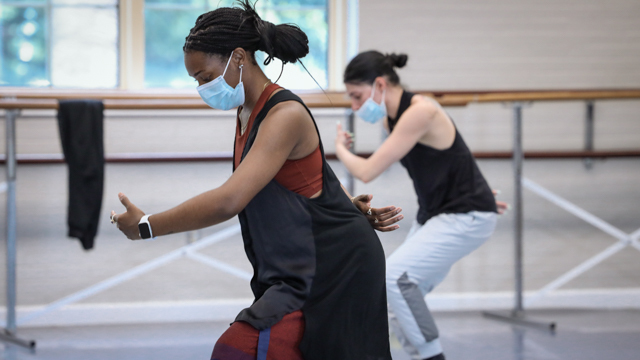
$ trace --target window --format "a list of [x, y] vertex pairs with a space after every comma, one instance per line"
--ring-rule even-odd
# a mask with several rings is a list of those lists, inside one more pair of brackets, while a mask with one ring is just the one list
[[47, 22], [45, 10], [46, 1], [32, 1], [27, 7], [24, 1], [15, 1], [11, 2], [3, 1], [0, 7], [0, 43], [1, 47], [0, 60], [0, 85], [23, 86], [44, 86], [49, 85], [47, 63], [46, 30]]
[[[0, 0], [0, 86], [10, 86], [96, 88], [111, 88], [119, 86], [130, 89], [149, 88], [192, 88], [196, 85], [184, 69], [182, 49], [185, 37], [199, 15], [221, 6], [233, 6], [234, 0]], [[325, 89], [329, 83], [328, 53], [329, 49], [329, 0], [261, 0], [256, 3], [257, 10], [263, 19], [275, 23], [296, 23], [309, 37], [310, 52], [302, 61], [313, 77], [309, 75], [299, 63], [286, 65], [279, 84], [292, 89], [318, 89], [313, 78]], [[262, 66], [265, 54], [259, 51], [256, 56], [268, 77], [275, 81], [280, 74], [282, 63], [277, 59], [267, 66]], [[333, 60], [331, 66], [339, 70]]]
[[12, 1], [0, 0], [0, 29], [1, 33], [0, 76], [0, 85], [9, 86], [46, 86], [92, 88], [110, 88], [118, 85], [118, 0], [16, 0]]
[[[192, 88], [197, 86], [184, 69], [182, 48], [186, 36], [195, 23], [196, 18], [201, 14], [221, 6], [230, 6], [234, 3], [229, 0], [145, 0], [145, 87], [159, 87]], [[328, 63], [327, 59], [328, 43], [328, 7], [327, 0], [261, 0], [256, 3], [256, 9], [262, 18], [275, 24], [286, 23], [295, 23], [306, 33], [309, 39], [310, 54], [301, 60], [322, 88], [328, 87]], [[298, 63], [286, 65], [279, 84], [292, 89], [317, 89], [315, 82]], [[259, 52], [255, 55], [268, 77], [274, 80], [278, 77], [282, 68], [282, 63], [276, 60], [263, 67], [264, 53]]]

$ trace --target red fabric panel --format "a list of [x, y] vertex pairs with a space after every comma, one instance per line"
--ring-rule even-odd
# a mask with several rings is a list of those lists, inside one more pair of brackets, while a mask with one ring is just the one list
[[319, 146], [316, 150], [304, 158], [295, 160], [287, 160], [275, 177], [275, 180], [289, 190], [309, 198], [322, 189], [322, 156]]
[[[211, 356], [211, 360], [256, 360], [259, 331], [248, 324], [243, 322], [234, 322], [222, 335], [216, 343]], [[271, 329], [269, 348], [267, 355], [267, 360], [287, 359], [288, 360], [303, 360], [299, 347], [304, 331], [304, 318], [301, 310], [285, 315], [281, 321], [274, 325]]]

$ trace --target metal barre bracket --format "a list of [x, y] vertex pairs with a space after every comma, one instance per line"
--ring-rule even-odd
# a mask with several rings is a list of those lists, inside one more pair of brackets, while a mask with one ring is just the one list
[[555, 334], [556, 326], [556, 322], [550, 322], [538, 321], [526, 318], [524, 312], [510, 311], [505, 312], [482, 312], [482, 316], [496, 320], [510, 323], [516, 325], [531, 327], [550, 332]]
[[24, 340], [17, 337], [11, 332], [5, 329], [0, 332], [0, 341], [15, 344], [26, 348], [31, 350], [35, 350], [36, 344], [35, 340]]

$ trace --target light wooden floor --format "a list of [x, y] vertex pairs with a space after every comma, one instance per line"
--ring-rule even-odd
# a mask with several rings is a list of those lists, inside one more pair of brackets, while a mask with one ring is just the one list
[[[518, 327], [488, 319], [475, 312], [436, 313], [435, 317], [441, 333], [441, 340], [447, 360], [493, 359], [498, 360], [637, 360], [640, 352], [640, 311], [622, 310], [611, 311], [601, 310], [547, 310], [529, 312], [528, 316], [536, 320], [555, 321], [558, 325], [556, 334], [529, 328]], [[13, 346], [0, 347], [0, 359], [13, 360], [142, 360], [209, 359], [215, 341], [227, 327], [227, 323], [211, 322], [144, 325], [94, 326], [54, 328], [28, 328], [21, 331], [23, 337], [38, 340], [36, 353], [32, 354]], [[403, 351], [395, 339], [391, 338], [392, 357], [396, 360], [409, 360], [409, 356]]]
[[[18, 168], [18, 306], [44, 305], [180, 247], [192, 238], [207, 236], [237, 223], [236, 219], [193, 234], [177, 234], [151, 242], [130, 242], [107, 221], [110, 210], [122, 211], [116, 196], [121, 190], [148, 214], [161, 211], [203, 191], [221, 185], [231, 172], [228, 163], [183, 163], [179, 164], [109, 164], [106, 169], [106, 181], [100, 232], [93, 250], [85, 253], [76, 240], [66, 238], [66, 168], [62, 165], [25, 165]], [[468, 359], [473, 353], [496, 359], [635, 359], [640, 351], [637, 340], [640, 334], [637, 310], [606, 312], [579, 310], [537, 312], [547, 318], [565, 319], [556, 337], [533, 331], [522, 331], [480, 317], [478, 313], [437, 313], [448, 359]], [[40, 341], [38, 353], [34, 356], [12, 348], [4, 352], [5, 359], [85, 359], [139, 359], [207, 358], [213, 344], [228, 323], [195, 323], [19, 328], [19, 335]], [[580, 160], [527, 160], [524, 175], [629, 234], [640, 227], [640, 158], [598, 160], [589, 171]], [[615, 239], [525, 190], [525, 290], [535, 290], [614, 243]], [[251, 299], [247, 281], [188, 259], [182, 258], [82, 301], [85, 305], [230, 299]], [[501, 217], [494, 236], [478, 250], [455, 265], [434, 294], [496, 293], [513, 289], [513, 250], [512, 217], [509, 213]], [[379, 235], [388, 255], [402, 243], [416, 210], [415, 195], [404, 169], [396, 165], [371, 184], [357, 184], [357, 193], [374, 193], [374, 205], [392, 204], [403, 207], [406, 218], [399, 231]], [[640, 289], [640, 252], [628, 247], [566, 285], [561, 289]], [[251, 271], [243, 250], [240, 236], [236, 235], [206, 248], [201, 253], [245, 271]], [[511, 163], [504, 160], [482, 160], [478, 163], [493, 188], [502, 190], [501, 199], [511, 202], [512, 182]], [[397, 343], [393, 342], [395, 359], [407, 359]], [[340, 177], [345, 172], [339, 163], [331, 162]], [[0, 278], [4, 278], [5, 258], [0, 258]], [[0, 303], [5, 304], [4, 286], [0, 290]], [[6, 218], [3, 205], [0, 209], [0, 219]]]
[[[130, 242], [107, 221], [110, 210], [123, 211], [116, 194], [121, 191], [148, 214], [161, 211], [203, 191], [221, 185], [232, 171], [228, 163], [185, 163], [181, 164], [109, 164], [106, 169], [106, 182], [99, 235], [94, 250], [84, 252], [77, 241], [66, 237], [66, 168], [62, 165], [25, 165], [18, 168], [18, 305], [40, 305], [48, 303], [184, 245], [190, 236], [205, 236], [236, 223], [235, 219], [194, 234], [176, 234], [151, 242]], [[580, 160], [532, 160], [525, 162], [525, 176], [629, 233], [640, 227], [640, 159], [610, 159], [596, 162], [592, 170], [586, 170]], [[614, 239], [526, 190], [524, 195], [525, 231], [525, 289], [535, 290], [614, 243]], [[188, 259], [181, 259], [84, 301], [90, 303], [149, 301], [170, 301], [252, 297], [247, 282]], [[454, 266], [446, 280], [436, 289], [435, 293], [491, 292], [512, 290], [513, 284], [512, 215], [508, 213], [500, 218], [495, 234], [484, 246]], [[371, 184], [357, 183], [357, 193], [374, 193], [374, 205], [394, 204], [402, 207], [406, 218], [397, 232], [379, 234], [387, 255], [402, 243], [416, 211], [415, 195], [405, 171], [401, 166], [396, 165]], [[640, 251], [628, 247], [568, 284], [562, 289], [640, 288]], [[244, 254], [241, 239], [238, 235], [204, 249], [202, 253], [249, 272], [251, 268]], [[480, 165], [491, 186], [502, 191], [500, 199], [511, 202], [512, 180], [510, 161], [502, 160], [480, 160]], [[331, 162], [338, 176], [345, 173], [339, 163]], [[4, 278], [4, 258], [0, 258], [0, 276]], [[0, 223], [4, 223], [5, 209], [4, 205], [0, 209]], [[4, 302], [4, 287], [0, 285], [0, 302]]]

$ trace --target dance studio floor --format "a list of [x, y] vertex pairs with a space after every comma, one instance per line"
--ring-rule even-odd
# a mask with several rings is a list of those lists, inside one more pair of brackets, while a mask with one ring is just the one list
[[[529, 312], [529, 318], [542, 321], [555, 321], [558, 327], [555, 333], [515, 326], [485, 318], [478, 312], [435, 313], [442, 335], [442, 341], [447, 360], [473, 360], [477, 359], [512, 360], [638, 360], [640, 352], [640, 310], [610, 311], [548, 310]], [[227, 323], [179, 323], [175, 324], [153, 325], [102, 326], [26, 329], [20, 332], [22, 336], [38, 339], [37, 351], [34, 355], [13, 346], [4, 348], [5, 360], [140, 360], [208, 359], [214, 342], [226, 327]], [[397, 342], [391, 340], [393, 360], [410, 360]]]
[[[107, 221], [110, 210], [123, 211], [116, 197], [121, 190], [147, 213], [158, 212], [223, 183], [231, 172], [229, 163], [157, 163], [153, 164], [107, 164], [100, 230], [94, 250], [84, 252], [77, 241], [66, 237], [66, 168], [62, 165], [22, 165], [18, 167], [17, 195], [18, 207], [18, 279], [17, 301], [19, 308], [43, 306], [175, 250], [196, 239], [212, 235], [237, 223], [236, 219], [192, 234], [176, 234], [150, 242], [129, 242]], [[482, 317], [479, 311], [440, 311], [435, 313], [448, 359], [580, 359], [640, 360], [640, 304], [631, 309], [606, 310], [608, 303], [598, 302], [599, 310], [559, 309], [530, 310], [532, 318], [557, 321], [558, 329], [554, 335], [533, 329], [519, 328]], [[9, 346], [1, 354], [6, 359], [34, 360], [49, 359], [131, 359], [207, 359], [217, 338], [228, 325], [228, 321], [190, 321], [174, 323], [76, 326], [19, 326], [18, 336], [38, 341], [35, 355]], [[587, 170], [580, 159], [554, 160], [526, 160], [524, 168], [525, 176], [627, 233], [640, 229], [640, 158], [595, 160], [593, 168]], [[616, 243], [615, 239], [525, 189], [524, 196], [524, 288], [528, 291], [539, 289], [576, 266]], [[110, 305], [113, 309], [130, 304], [182, 304], [195, 301], [252, 300], [247, 280], [186, 258], [180, 258], [143, 275], [79, 301], [79, 306]], [[508, 294], [513, 288], [513, 216], [508, 213], [500, 218], [494, 236], [482, 247], [455, 265], [443, 283], [435, 289], [432, 296], [466, 296]], [[640, 250], [628, 247], [563, 286], [559, 290], [619, 294], [640, 289]], [[374, 206], [393, 204], [403, 207], [406, 218], [397, 232], [379, 234], [387, 256], [401, 244], [416, 213], [415, 195], [404, 169], [397, 164], [375, 181], [368, 184], [357, 183], [356, 193], [374, 193]], [[243, 251], [241, 238], [237, 234], [201, 250], [201, 254], [245, 272], [252, 271]], [[500, 198], [510, 203], [513, 186], [511, 163], [506, 160], [480, 160], [479, 165], [493, 188], [501, 190]], [[392, 341], [394, 360], [408, 359], [397, 342]], [[4, 229], [6, 211], [3, 193], [0, 197], [0, 227]], [[337, 176], [345, 175], [341, 164], [331, 161]], [[0, 256], [0, 280], [5, 278], [5, 258]], [[0, 307], [5, 301], [4, 281], [0, 281]], [[4, 177], [4, 167], [0, 166], [0, 184]], [[437, 307], [447, 307], [441, 301]]]

